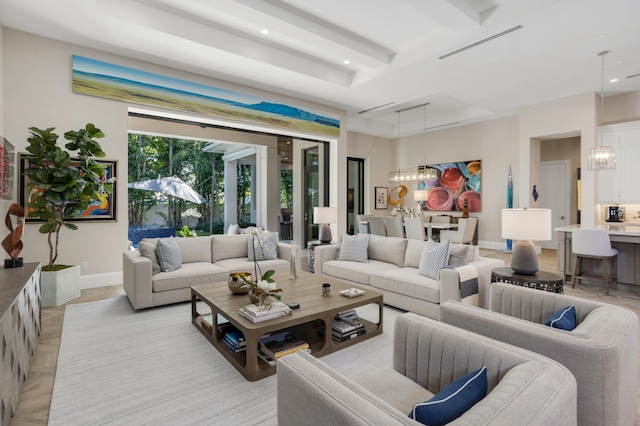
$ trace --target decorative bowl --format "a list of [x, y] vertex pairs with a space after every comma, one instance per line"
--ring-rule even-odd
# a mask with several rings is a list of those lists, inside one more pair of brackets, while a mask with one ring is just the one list
[[236, 272], [230, 274], [228, 281], [228, 286], [230, 290], [233, 294], [247, 294], [251, 289], [248, 287], [241, 287], [246, 283], [242, 280], [241, 275], [243, 275], [246, 279], [250, 279], [252, 273], [246, 272]]

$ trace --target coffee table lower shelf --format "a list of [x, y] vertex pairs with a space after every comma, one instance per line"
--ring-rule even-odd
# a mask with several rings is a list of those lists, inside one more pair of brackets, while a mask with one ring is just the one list
[[[258, 356], [258, 342], [265, 334], [279, 331], [287, 330], [300, 339], [308, 343], [312, 354], [319, 357], [347, 347], [382, 333], [383, 305], [382, 294], [367, 290], [364, 296], [350, 299], [335, 295], [324, 299], [327, 306], [323, 307], [319, 304], [301, 304], [302, 308], [294, 311], [292, 315], [258, 323], [252, 323], [236, 314], [238, 307], [246, 303], [247, 299], [232, 295], [220, 295], [213, 289], [213, 285], [202, 285], [192, 287], [192, 323], [227, 360], [233, 366], [249, 381], [256, 381], [276, 373], [276, 367], [270, 365]], [[366, 333], [343, 342], [332, 339], [331, 323], [337, 313], [374, 303], [378, 305], [378, 323], [361, 318], [357, 320], [365, 325]], [[218, 315], [224, 318], [243, 333], [247, 347], [245, 351], [235, 352], [223, 341], [224, 334], [219, 331]], [[197, 305], [200, 300], [211, 308], [212, 320], [211, 332], [202, 325], [202, 315], [198, 312]], [[332, 283], [332, 287], [343, 290], [338, 283]], [[318, 296], [321, 302], [322, 296]], [[344, 285], [345, 289], [350, 286]]]

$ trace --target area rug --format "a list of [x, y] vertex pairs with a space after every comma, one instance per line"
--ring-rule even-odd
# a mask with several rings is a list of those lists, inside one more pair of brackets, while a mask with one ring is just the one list
[[[190, 321], [190, 304], [186, 303], [138, 311], [133, 310], [126, 297], [66, 306], [57, 368], [48, 425], [196, 425], [200, 424], [249, 425], [276, 425], [276, 375], [255, 382], [249, 382], [226, 361], [195, 328]], [[383, 334], [324, 357], [325, 362], [352, 378], [380, 365], [391, 366], [393, 325], [396, 317], [401, 312], [385, 306]], [[363, 317], [375, 315], [376, 309], [372, 306], [357, 311]]]

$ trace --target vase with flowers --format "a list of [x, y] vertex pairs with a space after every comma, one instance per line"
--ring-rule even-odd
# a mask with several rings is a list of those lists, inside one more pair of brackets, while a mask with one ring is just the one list
[[267, 244], [264, 232], [258, 228], [251, 227], [247, 229], [251, 243], [251, 249], [253, 253], [254, 271], [254, 280], [243, 275], [239, 276], [244, 282], [243, 287], [252, 289], [249, 294], [250, 298], [252, 293], [258, 297], [258, 304], [261, 309], [270, 309], [271, 305], [271, 298], [281, 300], [281, 295], [282, 289], [277, 288], [276, 284], [272, 277], [276, 272], [271, 269], [262, 273], [259, 263], [259, 259], [266, 259], [265, 253], [267, 249]]

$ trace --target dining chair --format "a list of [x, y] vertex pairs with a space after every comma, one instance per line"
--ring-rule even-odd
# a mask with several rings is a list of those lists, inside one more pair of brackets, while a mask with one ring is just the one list
[[358, 232], [361, 233], [370, 233], [369, 226], [369, 220], [371, 216], [372, 215], [357, 215], [357, 220]]
[[406, 237], [408, 239], [422, 240], [422, 241], [426, 240], [425, 224], [421, 217], [407, 217], [404, 221], [404, 225]]
[[434, 223], [450, 223], [451, 221], [451, 216], [447, 215], [440, 215], [436, 216], [433, 216], [431, 222]]
[[391, 237], [395, 237], [404, 238], [404, 234], [403, 219], [401, 216], [393, 217], [395, 216], [386, 216], [385, 219], [386, 226], [387, 236]]
[[370, 233], [376, 235], [386, 236], [386, 230], [385, 221], [384, 217], [376, 216], [371, 216], [369, 219], [369, 225]]
[[477, 224], [478, 219], [474, 217], [465, 219], [463, 218], [458, 219], [458, 228], [455, 230], [444, 230], [440, 231], [440, 240], [448, 240], [452, 242], [452, 243], [467, 244], [472, 242], [475, 231]]

